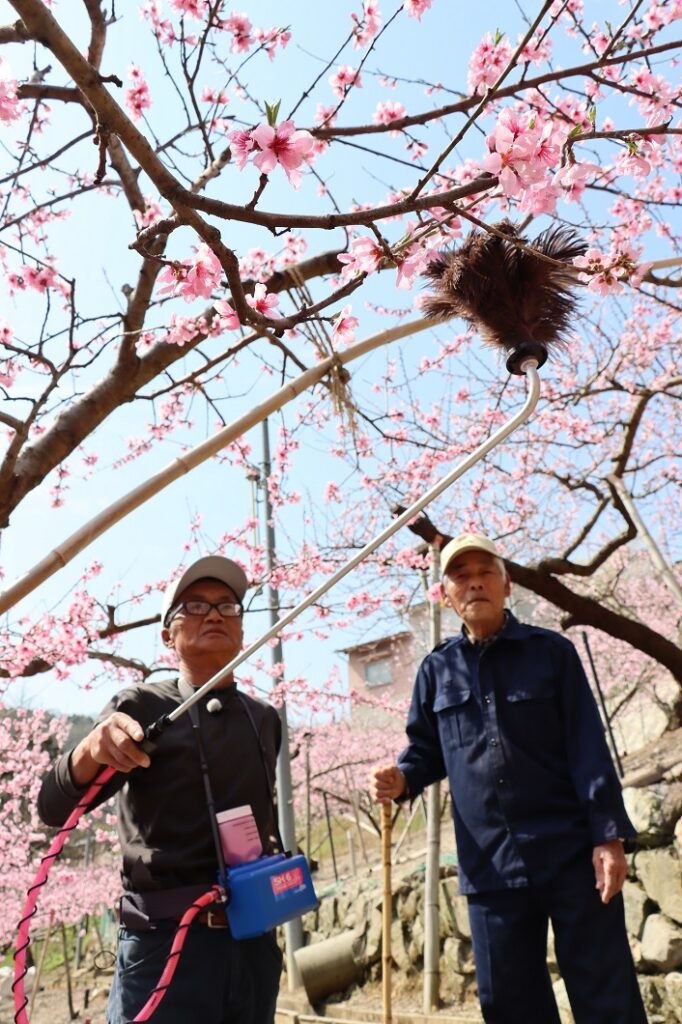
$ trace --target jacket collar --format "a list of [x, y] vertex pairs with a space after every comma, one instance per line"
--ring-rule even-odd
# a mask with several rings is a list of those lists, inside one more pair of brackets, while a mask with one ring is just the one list
[[462, 625], [461, 634], [457, 639], [471, 647], [477, 648], [481, 651], [491, 645], [500, 638], [507, 639], [521, 639], [524, 634], [522, 625], [509, 609], [505, 608], [504, 614], [505, 618], [504, 624], [498, 632], [482, 641], [472, 641], [467, 634], [464, 624]]

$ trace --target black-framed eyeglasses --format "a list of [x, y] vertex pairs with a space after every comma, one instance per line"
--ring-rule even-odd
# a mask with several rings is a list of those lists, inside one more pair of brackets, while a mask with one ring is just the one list
[[168, 626], [178, 614], [183, 613], [191, 616], [204, 617], [213, 609], [217, 610], [221, 617], [226, 618], [240, 617], [244, 614], [242, 604], [226, 601], [214, 603], [202, 600], [190, 600], [178, 604], [169, 611], [166, 617], [165, 625]]

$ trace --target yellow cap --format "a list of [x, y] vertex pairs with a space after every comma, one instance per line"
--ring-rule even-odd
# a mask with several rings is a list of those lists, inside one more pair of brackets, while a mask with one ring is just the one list
[[445, 574], [448, 566], [454, 557], [468, 550], [482, 550], [498, 558], [502, 558], [494, 543], [488, 538], [483, 535], [474, 533], [462, 533], [447, 543], [442, 550], [440, 554], [441, 573]]

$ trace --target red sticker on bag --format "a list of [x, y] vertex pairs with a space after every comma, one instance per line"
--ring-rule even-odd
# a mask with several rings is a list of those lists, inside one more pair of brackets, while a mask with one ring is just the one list
[[278, 897], [292, 890], [304, 886], [304, 878], [302, 869], [299, 866], [271, 877], [271, 884], [274, 896]]

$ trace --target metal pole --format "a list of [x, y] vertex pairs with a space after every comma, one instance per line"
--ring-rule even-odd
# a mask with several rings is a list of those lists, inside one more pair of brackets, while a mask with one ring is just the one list
[[327, 826], [335, 880], [338, 881], [338, 872], [336, 860], [331, 820], [329, 811], [327, 793], [323, 790], [322, 792]]
[[311, 796], [311, 770], [310, 755], [311, 733], [307, 731], [304, 735], [305, 751], [306, 794], [306, 857], [309, 863], [311, 859], [312, 843], [312, 819]]
[[620, 777], [623, 778], [624, 774], [623, 766], [620, 758], [611, 724], [610, 717], [593, 658], [588, 637], [585, 631], [582, 631], [582, 637], [590, 665], [592, 674], [597, 692], [599, 697], [606, 729], [610, 738], [612, 749]]
[[606, 478], [617, 493], [645, 542], [649, 550], [652, 560], [678, 601], [682, 606], [682, 588], [673, 573], [649, 531], [637, 508], [631, 495], [625, 487], [622, 479], [612, 474]]
[[348, 845], [349, 869], [350, 876], [354, 878], [357, 876], [357, 872], [354, 843], [354, 832], [349, 828], [346, 832], [346, 836]]
[[[292, 788], [289, 737], [286, 705], [283, 701], [278, 710], [282, 729], [281, 747], [277, 761], [277, 796], [279, 827], [286, 850], [295, 852], [297, 848]], [[262, 485], [264, 497], [266, 552], [266, 561], [269, 577], [271, 580], [275, 562], [275, 534], [273, 520], [273, 511], [269, 495], [268, 482], [271, 470], [268, 422], [266, 417], [262, 423], [263, 467]], [[283, 927], [285, 939], [288, 990], [293, 991], [303, 984], [294, 953], [303, 946], [302, 922], [300, 916], [284, 923]], [[279, 615], [279, 597], [277, 588], [269, 583], [267, 589], [271, 627], [277, 623]], [[278, 636], [271, 652], [273, 665], [282, 665], [284, 660], [281, 640]]]
[[[423, 1014], [428, 1014], [439, 1005], [439, 968], [440, 946], [439, 909], [441, 795], [438, 781], [427, 788], [427, 848], [424, 891], [424, 953]], [[439, 602], [430, 602], [430, 650], [434, 649], [441, 641], [441, 608]], [[433, 585], [440, 581], [439, 551], [435, 545], [430, 545], [431, 558], [430, 581]]]
[[252, 655], [309, 607], [314, 604], [335, 585], [436, 498], [512, 433], [529, 418], [537, 403], [540, 393], [540, 384], [536, 359], [527, 359], [522, 366], [529, 381], [529, 393], [521, 410], [455, 467], [354, 555], [348, 562], [312, 591], [298, 604], [278, 620], [256, 641], [246, 648], [167, 716], [159, 720], [149, 731], [151, 738], [163, 731], [166, 726], [174, 722], [218, 684], [231, 677], [237, 667], [249, 659]]

